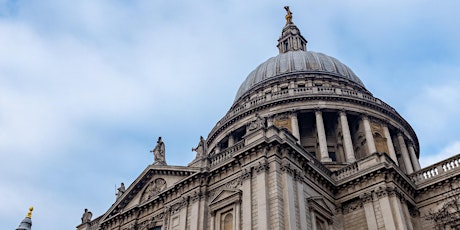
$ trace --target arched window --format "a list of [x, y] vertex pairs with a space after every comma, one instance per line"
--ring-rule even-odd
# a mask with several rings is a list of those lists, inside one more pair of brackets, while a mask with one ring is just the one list
[[233, 214], [229, 212], [229, 213], [224, 214], [221, 223], [221, 230], [233, 230]]

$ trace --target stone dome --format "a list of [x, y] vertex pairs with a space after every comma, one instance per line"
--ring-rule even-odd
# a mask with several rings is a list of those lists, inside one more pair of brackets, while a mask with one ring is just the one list
[[268, 80], [272, 80], [278, 77], [296, 73], [309, 73], [326, 74], [330, 76], [335, 76], [339, 78], [343, 78], [351, 81], [365, 88], [365, 86], [355, 73], [347, 66], [335, 58], [329, 56], [324, 54], [310, 51], [296, 50], [283, 53], [269, 59], [261, 64], [249, 74], [240, 87], [236, 95], [235, 100], [237, 100], [252, 88]]

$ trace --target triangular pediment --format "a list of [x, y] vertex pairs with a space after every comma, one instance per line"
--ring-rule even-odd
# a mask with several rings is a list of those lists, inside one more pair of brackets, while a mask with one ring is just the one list
[[308, 205], [309, 207], [318, 213], [329, 219], [334, 215], [334, 211], [326, 202], [323, 197], [319, 196], [314, 196], [316, 197], [311, 197], [307, 199]]
[[237, 202], [241, 201], [241, 197], [242, 191], [238, 189], [235, 189], [227, 188], [218, 192], [212, 199], [209, 206], [212, 212], [213, 211], [214, 211], [221, 208], [231, 204]]
[[161, 194], [174, 187], [176, 183], [200, 171], [196, 168], [181, 166], [149, 165], [138, 177], [115, 202], [107, 212], [103, 216], [100, 223], [115, 216], [123, 213], [131, 209], [139, 206], [145, 203], [151, 202], [158, 198]]

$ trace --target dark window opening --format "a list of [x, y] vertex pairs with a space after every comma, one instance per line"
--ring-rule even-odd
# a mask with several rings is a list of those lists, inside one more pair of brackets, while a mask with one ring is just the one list
[[330, 157], [333, 162], [337, 161], [336, 157], [336, 153], [334, 152], [328, 152], [329, 157]]
[[236, 130], [233, 134], [235, 142], [238, 142], [242, 140], [244, 135], [246, 134], [246, 127], [241, 127], [240, 129]]
[[228, 142], [228, 138], [226, 139], [221, 141], [219, 145], [221, 149], [222, 150], [228, 148], [229, 143]]

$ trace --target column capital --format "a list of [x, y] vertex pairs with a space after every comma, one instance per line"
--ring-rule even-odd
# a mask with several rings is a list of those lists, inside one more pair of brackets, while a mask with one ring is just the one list
[[347, 115], [347, 111], [343, 108], [339, 110], [338, 113], [338, 114], [342, 116], [343, 115]]
[[294, 110], [294, 109], [288, 112], [289, 117], [290, 116], [293, 116], [298, 114], [298, 110]]

